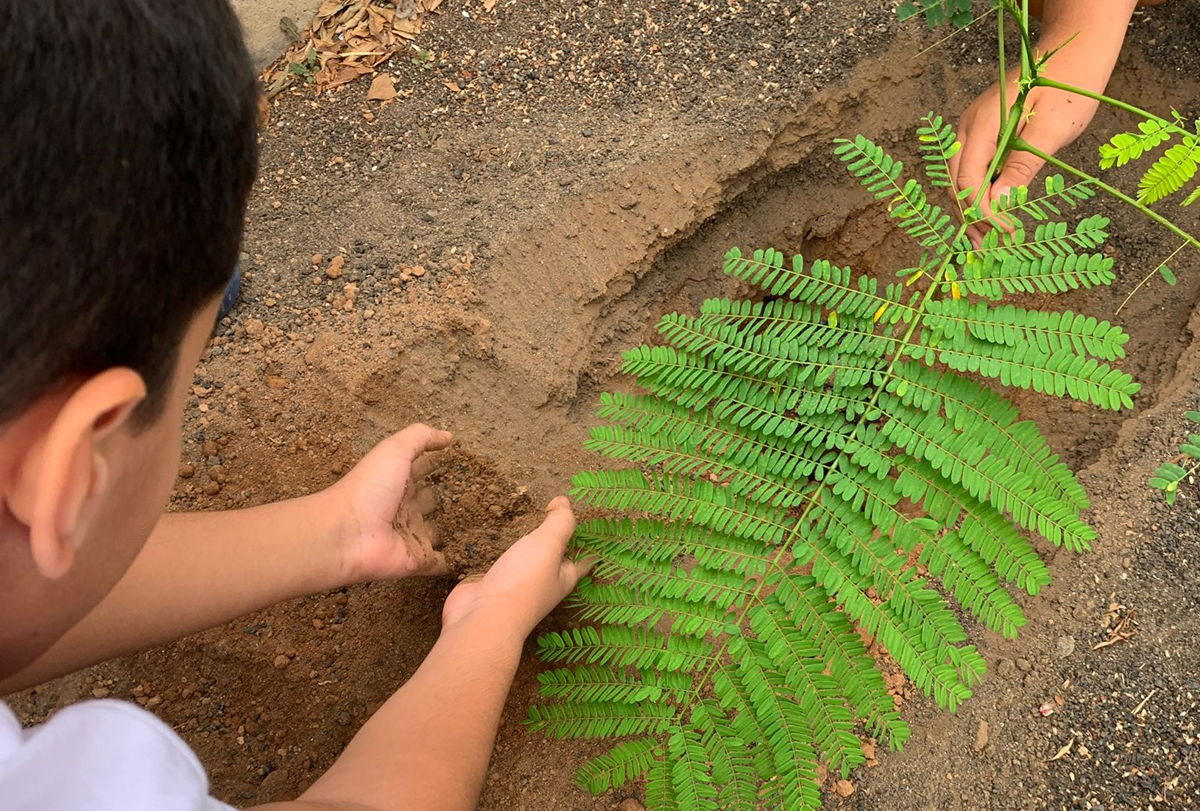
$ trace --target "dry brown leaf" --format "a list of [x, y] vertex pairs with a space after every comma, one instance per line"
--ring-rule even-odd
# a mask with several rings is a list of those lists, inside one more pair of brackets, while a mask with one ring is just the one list
[[420, 32], [421, 28], [421, 23], [419, 18], [404, 20], [398, 20], [394, 26], [395, 33], [410, 39]]
[[327, 19], [341, 12], [348, 3], [344, 0], [324, 0], [318, 9], [315, 16], [319, 20]]
[[497, 0], [484, 0], [484, 8], [486, 12], [492, 12], [497, 4]]
[[395, 98], [397, 94], [392, 77], [386, 73], [378, 73], [371, 84], [367, 94], [367, 100], [384, 102]]
[[[343, 85], [362, 75], [374, 73], [377, 68], [393, 56], [422, 30], [422, 16], [438, 7], [442, 0], [400, 0], [394, 3], [383, 0], [323, 0], [314, 18], [302, 35], [302, 41], [295, 44], [275, 67], [264, 75], [274, 94], [295, 82], [297, 73], [307, 76], [309, 72], [289, 70], [289, 65], [318, 66], [311, 75], [310, 81], [318, 92]], [[290, 76], [285, 83], [280, 76]]]
[[368, 28], [372, 37], [382, 41], [385, 35], [385, 27], [387, 24], [387, 20], [375, 10], [371, 8], [367, 23]]
[[[337, 87], [348, 83], [363, 75], [371, 73], [372, 69], [368, 67], [360, 65], [346, 65], [341, 67], [335, 72], [331, 74], [327, 81], [323, 83], [323, 87], [330, 88]], [[317, 83], [321, 83], [319, 78]]]
[[1061, 747], [1055, 755], [1044, 762], [1053, 762], [1061, 759], [1069, 754], [1075, 743], [1075, 738], [1071, 738], [1068, 743]]
[[455, 93], [461, 93], [462, 89], [456, 82], [448, 81], [444, 83], [447, 89], [448, 89]]

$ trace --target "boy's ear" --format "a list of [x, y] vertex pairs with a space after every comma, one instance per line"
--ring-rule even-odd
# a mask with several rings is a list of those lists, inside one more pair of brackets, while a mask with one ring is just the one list
[[128, 368], [112, 368], [91, 377], [59, 406], [47, 429], [36, 437], [17, 465], [16, 476], [7, 495], [9, 509], [15, 518], [27, 526], [32, 559], [42, 575], [49, 579], [59, 579], [69, 571], [77, 548], [86, 535], [87, 525], [97, 500], [108, 488], [111, 447], [103, 441], [126, 424], [132, 412], [147, 394], [141, 375]]

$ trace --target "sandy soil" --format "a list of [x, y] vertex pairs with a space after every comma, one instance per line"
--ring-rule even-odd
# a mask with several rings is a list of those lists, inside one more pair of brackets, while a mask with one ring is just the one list
[[251, 57], [259, 68], [265, 67], [287, 49], [292, 42], [281, 26], [281, 18], [288, 17], [299, 28], [303, 28], [311, 19], [319, 4], [319, 0], [229, 0], [240, 20]]
[[[533, 522], [537, 508], [593, 460], [579, 449], [599, 391], [627, 385], [615, 376], [618, 350], [646, 339], [659, 315], [731, 291], [716, 269], [726, 247], [769, 245], [885, 273], [906, 249], [861, 192], [843, 178], [828, 150], [831, 138], [861, 132], [907, 156], [916, 118], [931, 108], [952, 116], [990, 81], [989, 42], [982, 32], [964, 35], [930, 55], [915, 56], [933, 38], [895, 24], [887, 9], [860, 3], [667, 4], [645, 0], [620, 4], [507, 3], [486, 15], [480, 3], [447, 1], [420, 43], [434, 55], [428, 67], [399, 56], [389, 66], [402, 97], [387, 106], [365, 101], [365, 81], [325, 98], [304, 90], [278, 96], [264, 132], [262, 168], [247, 222], [245, 297], [217, 335], [197, 371], [172, 509], [229, 509], [313, 491], [329, 484], [381, 436], [417, 419], [451, 428], [460, 439], [439, 476], [441, 531], [461, 574], [482, 568]], [[976, 634], [993, 670], [979, 695], [955, 718], [915, 698], [905, 705], [916, 734], [907, 749], [853, 775], [855, 794], [828, 803], [863, 809], [1036, 808], [1185, 808], [1198, 803], [1194, 720], [1198, 655], [1185, 641], [1197, 632], [1195, 579], [1197, 494], [1169, 512], [1142, 483], [1181, 430], [1173, 416], [1200, 400], [1190, 314], [1200, 294], [1200, 262], [1178, 265], [1179, 287], [1152, 286], [1116, 318], [1133, 333], [1128, 368], [1144, 385], [1135, 417], [1099, 414], [1029, 397], [1021, 400], [1091, 487], [1101, 539], [1094, 554], [1077, 559], [1047, 551], [1058, 585], [1025, 605], [1030, 625], [1015, 643]], [[452, 579], [364, 585], [292, 601], [187, 640], [103, 665], [21, 695], [14, 705], [29, 722], [92, 694], [135, 699], [174, 726], [201, 755], [218, 796], [239, 807], [294, 796], [331, 762], [364, 719], [413, 671], [436, 637], [438, 609]], [[481, 807], [491, 809], [610, 809], [641, 794], [637, 785], [594, 799], [573, 787], [572, 772], [592, 750], [586, 743], [549, 742], [525, 733], [519, 721], [536, 694], [538, 663], [529, 655], [518, 673]], [[1114, 88], [1150, 108], [1195, 113], [1198, 4], [1179, 0], [1136, 21]], [[1162, 235], [1105, 202], [1099, 208], [1113, 217], [1119, 282], [1112, 290], [1064, 297], [1062, 305], [1108, 317], [1163, 250]], [[1101, 650], [1112, 602], [1134, 615], [1138, 636]], [[1070, 156], [1089, 161], [1097, 138], [1089, 137]], [[562, 627], [571, 617], [558, 611], [544, 627]], [[1045, 762], [1072, 738], [1071, 754]], [[1117, 125], [1104, 115], [1095, 132]]]

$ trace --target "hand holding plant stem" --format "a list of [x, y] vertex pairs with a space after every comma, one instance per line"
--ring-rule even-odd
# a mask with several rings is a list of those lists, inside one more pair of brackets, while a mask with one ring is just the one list
[[[1006, 148], [1002, 130], [1006, 103], [1013, 104], [1007, 114], [1018, 117], [1010, 137], [1017, 137], [1051, 155], [1074, 141], [1089, 125], [1099, 105], [1098, 100], [1053, 87], [1024, 85], [1032, 76], [1010, 77], [986, 90], [964, 113], [958, 127], [963, 149], [951, 159], [951, 174], [958, 189], [973, 188], [984, 217], [990, 216], [993, 202], [1019, 186], [1028, 186], [1046, 162], [1035, 154], [1020, 151], [1008, 153], [998, 176], [990, 178], [986, 169], [998, 150]], [[1047, 5], [1039, 52], [1043, 56], [1054, 53], [1040, 70], [1040, 76], [1098, 94], [1103, 92], [1114, 68], [1136, 0], [1060, 0]], [[980, 225], [972, 225], [968, 233], [977, 248], [985, 230]]]

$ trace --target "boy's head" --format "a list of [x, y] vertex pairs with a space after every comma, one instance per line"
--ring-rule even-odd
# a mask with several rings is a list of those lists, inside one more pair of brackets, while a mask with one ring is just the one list
[[27, 665], [100, 600], [128, 568], [158, 517], [176, 471], [182, 404], [238, 253], [245, 202], [256, 168], [257, 87], [236, 19], [224, 0], [0, 0], [0, 618], [0, 679]]

